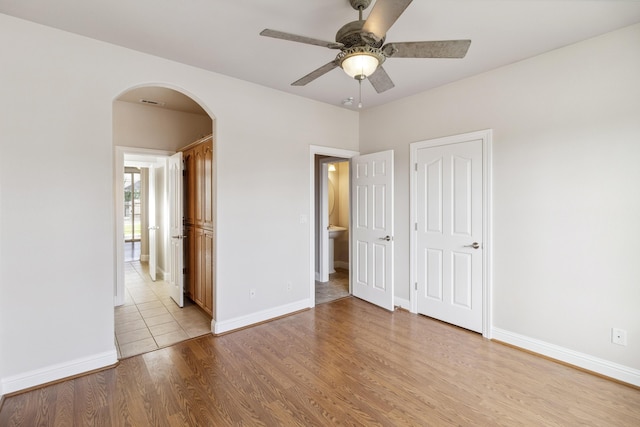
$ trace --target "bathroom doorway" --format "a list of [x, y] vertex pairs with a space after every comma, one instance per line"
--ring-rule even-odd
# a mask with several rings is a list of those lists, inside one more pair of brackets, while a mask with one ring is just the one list
[[350, 183], [350, 155], [340, 155], [334, 154], [314, 154], [314, 198], [315, 203], [314, 216], [314, 289], [313, 287], [315, 305], [333, 301], [351, 295], [350, 276], [350, 212], [351, 206]]

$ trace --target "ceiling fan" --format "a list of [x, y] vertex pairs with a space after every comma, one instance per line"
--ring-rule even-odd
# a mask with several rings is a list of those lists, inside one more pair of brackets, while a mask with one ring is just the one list
[[334, 60], [322, 66], [291, 84], [295, 86], [304, 86], [337, 67], [341, 67], [347, 74], [360, 82], [365, 79], [369, 80], [378, 94], [395, 87], [393, 83], [381, 64], [388, 58], [464, 58], [472, 40], [423, 41], [415, 42], [393, 42], [384, 44], [387, 32], [413, 0], [377, 0], [366, 21], [362, 19], [362, 13], [370, 4], [372, 0], [349, 0], [350, 5], [359, 12], [359, 19], [348, 23], [338, 30], [334, 42], [326, 41], [270, 29], [263, 30], [259, 35], [340, 50]]

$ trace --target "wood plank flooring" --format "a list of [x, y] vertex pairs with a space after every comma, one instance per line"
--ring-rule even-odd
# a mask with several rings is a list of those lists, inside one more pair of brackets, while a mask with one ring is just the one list
[[218, 337], [208, 335], [121, 361], [117, 367], [7, 398], [0, 412], [0, 426], [325, 426], [329, 425], [372, 426], [515, 426], [640, 426], [640, 391], [485, 339], [479, 335], [403, 311], [391, 313], [351, 297], [328, 303], [295, 315]]

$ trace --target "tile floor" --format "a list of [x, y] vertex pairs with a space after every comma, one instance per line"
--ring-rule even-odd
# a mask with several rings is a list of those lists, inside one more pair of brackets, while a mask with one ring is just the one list
[[192, 302], [185, 298], [185, 306], [180, 309], [169, 296], [169, 283], [160, 280], [152, 282], [148, 273], [148, 265], [139, 261], [125, 262], [125, 304], [115, 308], [115, 339], [119, 358], [124, 358], [165, 347], [187, 339], [210, 333], [211, 329], [211, 318]]
[[335, 268], [336, 272], [329, 275], [329, 282], [315, 282], [315, 292], [316, 304], [321, 304], [345, 297], [350, 295], [349, 290], [349, 271], [341, 268]]
[[[125, 281], [125, 304], [115, 308], [115, 339], [119, 358], [125, 358], [162, 348], [187, 339], [210, 333], [211, 318], [192, 302], [185, 298], [185, 306], [180, 309], [169, 296], [169, 283], [160, 280], [152, 282], [148, 273], [148, 264], [139, 262], [139, 242], [126, 244]], [[316, 305], [349, 296], [349, 271], [344, 269], [336, 269], [336, 273], [331, 274], [328, 283], [316, 282]]]

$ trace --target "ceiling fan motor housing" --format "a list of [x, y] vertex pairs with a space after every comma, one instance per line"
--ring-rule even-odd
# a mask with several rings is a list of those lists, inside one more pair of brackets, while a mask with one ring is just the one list
[[340, 28], [336, 34], [336, 42], [343, 44], [345, 48], [348, 48], [356, 46], [370, 46], [375, 48], [379, 48], [383, 45], [385, 38], [379, 38], [374, 34], [363, 31], [362, 29], [366, 21], [362, 20], [350, 22]]

